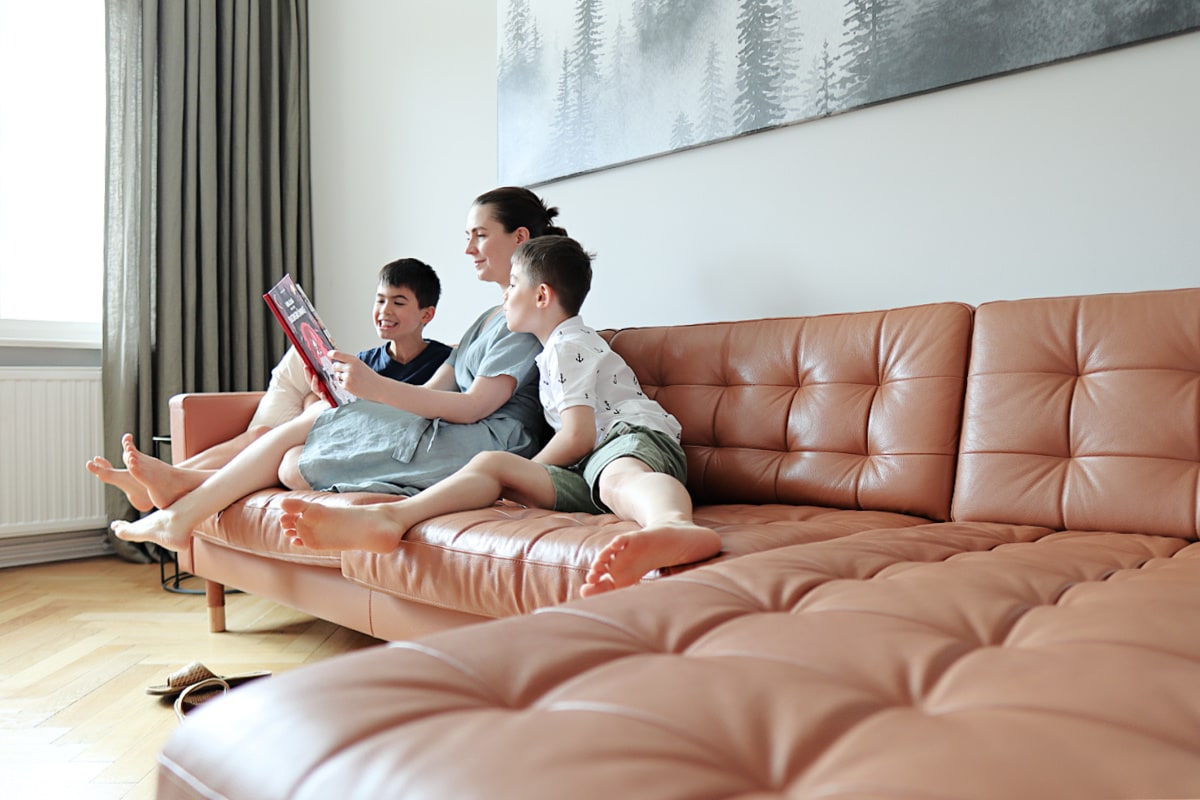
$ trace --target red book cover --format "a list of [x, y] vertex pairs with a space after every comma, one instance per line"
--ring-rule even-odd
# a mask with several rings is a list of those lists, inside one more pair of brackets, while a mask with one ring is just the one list
[[328, 351], [335, 349], [330, 337], [311, 303], [301, 288], [290, 275], [286, 275], [262, 297], [281, 325], [285, 333], [310, 371], [318, 377], [326, 400], [335, 407], [358, 399], [337, 383], [332, 372], [332, 363], [328, 356]]

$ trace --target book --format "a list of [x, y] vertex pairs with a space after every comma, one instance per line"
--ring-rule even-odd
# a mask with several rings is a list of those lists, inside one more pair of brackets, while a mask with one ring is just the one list
[[288, 338], [310, 371], [318, 378], [326, 400], [334, 407], [353, 402], [357, 398], [338, 383], [334, 376], [328, 351], [335, 349], [332, 340], [309, 299], [290, 274], [286, 275], [262, 297], [279, 322]]

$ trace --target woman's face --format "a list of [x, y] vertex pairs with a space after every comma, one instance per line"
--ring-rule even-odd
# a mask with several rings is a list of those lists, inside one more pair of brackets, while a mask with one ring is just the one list
[[467, 242], [465, 253], [473, 259], [477, 275], [480, 280], [496, 283], [502, 287], [508, 287], [512, 255], [517, 246], [529, 238], [528, 230], [522, 226], [511, 232], [505, 231], [503, 225], [493, 217], [489, 206], [474, 205], [470, 209], [467, 220]]

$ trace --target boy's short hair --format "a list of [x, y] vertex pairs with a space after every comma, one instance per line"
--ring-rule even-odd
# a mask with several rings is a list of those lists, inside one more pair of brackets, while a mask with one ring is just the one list
[[520, 245], [513, 254], [513, 261], [521, 263], [532, 286], [546, 284], [554, 291], [563, 310], [571, 316], [577, 315], [590, 289], [592, 274], [591, 262], [594, 256], [584, 250], [580, 244], [572, 238], [560, 235], [545, 235], [528, 240]]
[[401, 258], [385, 265], [379, 270], [378, 283], [394, 288], [407, 288], [412, 292], [421, 308], [436, 306], [440, 298], [441, 287], [439, 278], [431, 266], [415, 258]]

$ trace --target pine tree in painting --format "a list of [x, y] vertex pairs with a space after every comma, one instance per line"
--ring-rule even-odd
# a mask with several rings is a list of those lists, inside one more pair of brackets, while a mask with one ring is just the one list
[[779, 82], [779, 99], [789, 116], [795, 116], [799, 111], [804, 99], [802, 93], [800, 55], [803, 38], [799, 13], [795, 0], [779, 0], [779, 22], [776, 27], [776, 33], [778, 40], [780, 71]]
[[677, 116], [673, 125], [670, 145], [672, 149], [678, 149], [696, 143], [695, 131], [694, 127], [687, 114], [681, 111]]
[[738, 96], [735, 102], [735, 127], [737, 132], [746, 132], [770, 127], [781, 122], [786, 115], [780, 100], [781, 73], [778, 28], [780, 20], [777, 2], [770, 0], [741, 0], [738, 23], [738, 46], [737, 82]]
[[715, 40], [711, 42], [705, 61], [704, 72], [700, 94], [700, 109], [701, 119], [700, 138], [705, 141], [713, 140], [728, 134], [728, 109], [721, 64], [720, 52]]
[[809, 74], [809, 94], [812, 100], [813, 113], [818, 116], [826, 116], [832, 113], [834, 107], [835, 99], [833, 88], [835, 65], [828, 40], [823, 41], [821, 50], [814, 59], [812, 68]]
[[577, 95], [573, 98], [574, 112], [571, 127], [575, 140], [574, 145], [575, 155], [579, 159], [578, 168], [591, 166], [594, 159], [595, 121], [593, 117], [593, 101], [601, 89], [600, 63], [602, 36], [601, 0], [578, 0], [575, 13], [575, 30], [571, 63], [573, 89]]
[[528, 0], [510, 0], [505, 20], [503, 41], [500, 46], [499, 61], [499, 80], [500, 84], [514, 90], [523, 89], [531, 86], [536, 78], [537, 69], [541, 54], [541, 44], [535, 21], [530, 13]]
[[574, 127], [575, 114], [574, 105], [575, 92], [574, 90], [570, 56], [565, 48], [562, 54], [562, 64], [554, 103], [555, 113], [552, 128], [553, 134], [549, 161], [562, 173], [573, 171], [577, 162], [576, 141]]
[[889, 59], [888, 47], [897, 9], [896, 0], [846, 0], [844, 26], [847, 38], [839, 59], [844, 65], [843, 77], [838, 82], [838, 92], [849, 105], [857, 105], [885, 98], [888, 94], [883, 87], [889, 82], [892, 65]]

